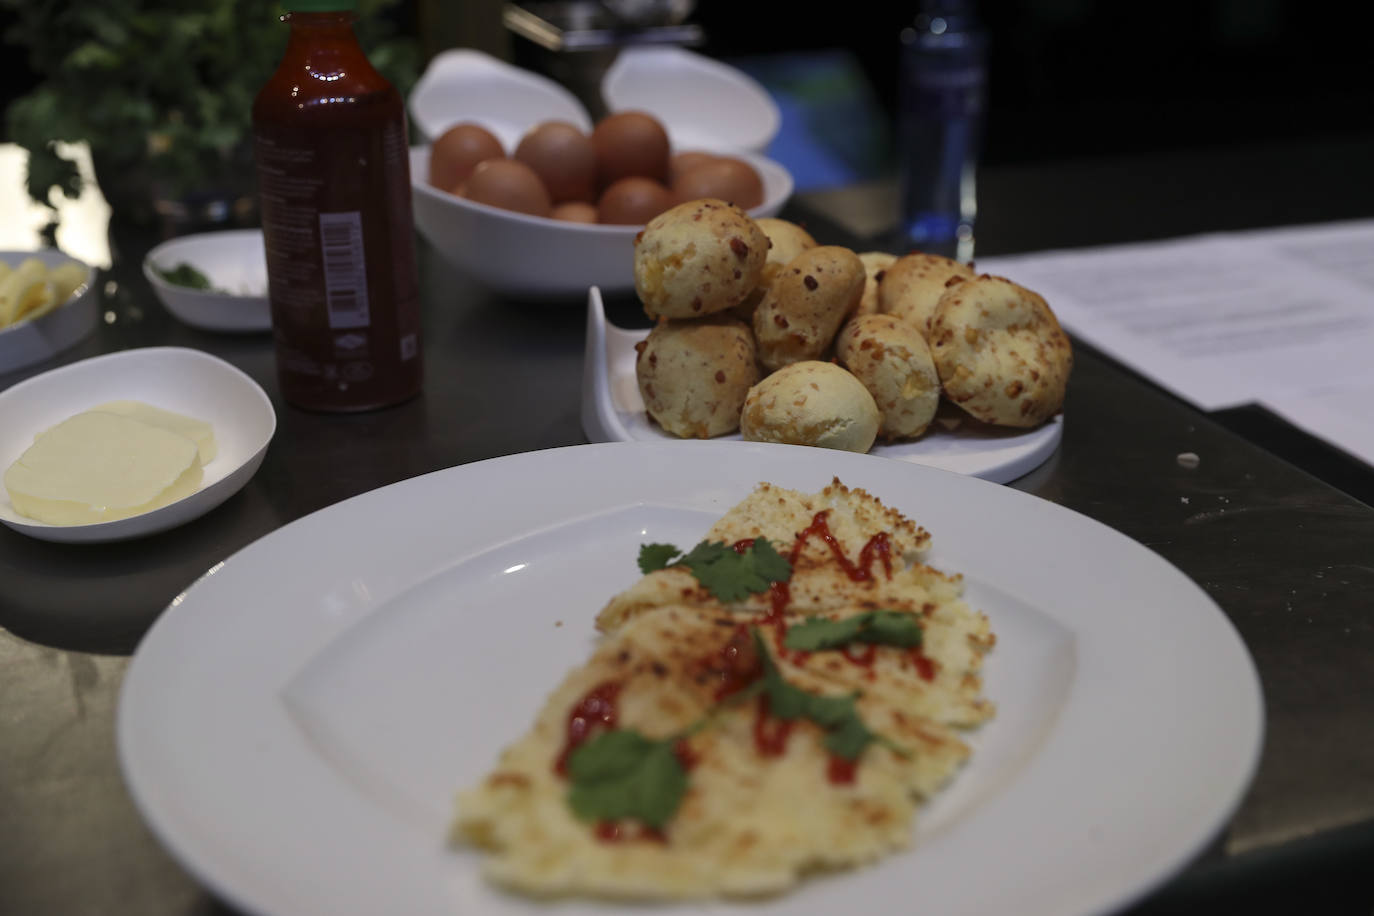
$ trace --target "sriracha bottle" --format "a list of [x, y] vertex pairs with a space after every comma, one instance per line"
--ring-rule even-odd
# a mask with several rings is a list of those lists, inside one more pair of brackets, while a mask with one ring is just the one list
[[395, 88], [370, 65], [353, 32], [355, 0], [287, 0], [289, 40], [279, 68], [257, 96], [251, 113], [279, 382], [285, 400], [299, 407], [328, 411], [358, 411], [393, 404], [418, 394], [422, 378], [418, 284], [414, 246], [406, 123], [403, 102]]

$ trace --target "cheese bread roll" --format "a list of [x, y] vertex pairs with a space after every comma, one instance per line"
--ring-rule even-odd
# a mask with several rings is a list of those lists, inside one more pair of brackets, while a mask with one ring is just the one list
[[947, 397], [979, 420], [996, 425], [1029, 428], [1043, 423], [1061, 410], [1072, 365], [1072, 345], [1043, 297], [1007, 279], [986, 274], [952, 285], [940, 299], [932, 322], [930, 338], [932, 354]]
[[866, 274], [861, 261], [851, 250], [837, 246], [818, 246], [804, 251], [790, 262], [775, 279], [753, 316], [753, 326], [760, 362], [768, 369], [775, 370], [797, 362], [818, 359], [828, 350], [842, 322], [857, 307], [864, 288]]
[[916, 252], [902, 256], [884, 270], [878, 290], [878, 311], [893, 315], [914, 325], [929, 339], [929, 326], [935, 307], [952, 278], [972, 278], [975, 274], [971, 268], [954, 260], [936, 255]]
[[940, 400], [941, 386], [927, 342], [915, 327], [890, 315], [858, 315], [847, 322], [837, 340], [837, 355], [843, 365], [862, 382], [875, 400], [882, 417], [878, 435], [886, 439], [911, 438], [923, 434], [935, 415]]
[[740, 412], [747, 394], [758, 379], [753, 338], [745, 323], [721, 315], [693, 321], [662, 320], [637, 347], [636, 378], [648, 414], [668, 432], [683, 438], [707, 438], [733, 432], [738, 428]]
[[634, 245], [635, 288], [650, 318], [696, 318], [730, 309], [742, 303], [759, 284], [768, 250], [768, 237], [742, 209], [719, 200], [701, 199], [678, 205], [653, 218], [636, 237]]

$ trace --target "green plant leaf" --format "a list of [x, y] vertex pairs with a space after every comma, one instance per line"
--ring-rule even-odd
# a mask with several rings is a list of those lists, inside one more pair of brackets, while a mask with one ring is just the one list
[[763, 670], [762, 690], [768, 701], [770, 714], [782, 720], [808, 719], [825, 731], [824, 745], [829, 752], [846, 760], [856, 760], [870, 744], [877, 741], [902, 756], [906, 756], [907, 752], [868, 729], [858, 713], [856, 705], [857, 694], [842, 696], [827, 696], [810, 693], [787, 682], [782, 676], [769, 652], [765, 641], [757, 629], [752, 629], [756, 650]]
[[568, 802], [576, 816], [584, 820], [612, 820], [634, 818], [655, 829], [661, 829], [675, 814], [687, 789], [687, 774], [673, 750], [673, 740], [654, 741], [632, 730], [616, 729], [599, 734], [573, 751], [568, 760], [569, 791]]
[[721, 542], [701, 542], [681, 561], [691, 570], [695, 578], [719, 600], [728, 603], [744, 600], [750, 594], [765, 592], [773, 581], [786, 581], [791, 576], [791, 565], [779, 556], [766, 539], [759, 538], [742, 552]]
[[681, 553], [675, 545], [657, 543], [641, 544], [638, 560], [638, 566], [642, 573], [646, 574], [670, 567]]
[[861, 643], [909, 648], [922, 645], [923, 631], [919, 620], [915, 615], [891, 610], [876, 610], [838, 620], [818, 617], [790, 626], [783, 642], [787, 648], [802, 651], [818, 651], [841, 648], [851, 643]]

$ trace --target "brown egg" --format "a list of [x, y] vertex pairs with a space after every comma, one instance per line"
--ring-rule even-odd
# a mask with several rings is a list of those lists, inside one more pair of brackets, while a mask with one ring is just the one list
[[685, 151], [673, 155], [670, 160], [669, 183], [670, 187], [676, 184], [683, 175], [697, 167], [713, 161], [718, 157], [712, 154], [700, 151]]
[[525, 134], [518, 145], [513, 158], [528, 165], [540, 176], [553, 202], [578, 201], [591, 202], [595, 197], [596, 155], [591, 139], [572, 123], [552, 121], [540, 124]]
[[673, 191], [682, 201], [704, 198], [715, 198], [727, 201], [747, 210], [759, 206], [764, 200], [763, 184], [759, 175], [747, 162], [733, 157], [718, 157], [713, 161], [697, 166], [674, 182]]
[[572, 222], [594, 224], [598, 222], [598, 211], [596, 206], [590, 203], [579, 201], [570, 201], [558, 205], [553, 208], [551, 215], [554, 219]]
[[478, 125], [466, 122], [454, 126], [435, 140], [431, 148], [429, 168], [429, 181], [433, 186], [455, 193], [459, 185], [466, 180], [479, 162], [489, 159], [506, 157], [499, 140], [491, 133]]
[[548, 193], [538, 176], [529, 166], [515, 160], [499, 159], [480, 162], [468, 179], [465, 196], [470, 200], [509, 210], [545, 217], [550, 215], [552, 206]]
[[596, 153], [598, 187], [606, 188], [619, 179], [632, 176], [647, 177], [666, 184], [668, 177], [669, 153], [669, 139], [663, 126], [652, 116], [639, 111], [626, 111], [611, 115], [601, 120], [594, 129], [591, 137]]
[[606, 224], [641, 225], [673, 206], [677, 202], [672, 193], [665, 185], [648, 178], [633, 176], [615, 181], [602, 195], [598, 204], [599, 222]]

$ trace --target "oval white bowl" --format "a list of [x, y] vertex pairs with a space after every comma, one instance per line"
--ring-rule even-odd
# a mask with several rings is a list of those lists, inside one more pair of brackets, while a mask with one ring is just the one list
[[[172, 239], [153, 248], [144, 259], [143, 272], [159, 299], [172, 314], [186, 324], [207, 330], [229, 332], [250, 332], [270, 330], [271, 324], [263, 234], [259, 228], [201, 233]], [[157, 271], [172, 269], [185, 262], [205, 275], [214, 287], [225, 292], [196, 289], [167, 282]]]
[[449, 50], [436, 55], [412, 90], [408, 103], [411, 120], [430, 143], [455, 123], [466, 121], [478, 123], [494, 133], [510, 154], [527, 129], [548, 119], [568, 121], [588, 132], [592, 126], [590, 118], [574, 95], [556, 82], [527, 70], [513, 66], [483, 53], [470, 50]]
[[[463, 199], [428, 184], [429, 147], [412, 148], [410, 162], [414, 215], [420, 234], [452, 264], [498, 294], [529, 298], [575, 297], [580, 307], [589, 287], [596, 286], [607, 292], [633, 291], [633, 241], [641, 226], [585, 225], [516, 213]], [[792, 193], [793, 180], [783, 165], [755, 154], [733, 153], [749, 162], [759, 172], [765, 191], [764, 203], [748, 212], [757, 218], [777, 215]]]
[[665, 125], [675, 146], [708, 144], [732, 147], [762, 153], [780, 129], [781, 119], [778, 107], [766, 90], [755, 80], [738, 69], [699, 54], [676, 47], [642, 47], [622, 50], [603, 78], [601, 90], [607, 109], [613, 112], [634, 109], [651, 113]]
[[0, 251], [0, 260], [13, 267], [29, 257], [37, 257], [50, 268], [72, 260], [81, 263], [87, 270], [87, 281], [77, 288], [65, 303], [37, 319], [22, 321], [14, 325], [0, 329], [0, 373], [14, 371], [48, 359], [76, 344], [90, 334], [98, 324], [98, 297], [94, 282], [95, 273], [91, 267], [57, 249], [45, 249], [37, 251]]
[[32, 443], [36, 435], [71, 416], [105, 402], [124, 399], [138, 400], [211, 423], [218, 448], [217, 456], [205, 466], [202, 485], [195, 493], [167, 506], [129, 518], [95, 524], [72, 526], [51, 525], [21, 516], [14, 509], [7, 490], [0, 486], [0, 523], [29, 536], [55, 542], [88, 543], [124, 540], [167, 530], [205, 514], [241, 489], [259, 467], [276, 427], [276, 414], [264, 390], [248, 376], [225, 361], [198, 350], [169, 347], [155, 347], [122, 351], [88, 359], [38, 375], [0, 393], [0, 472], [10, 466]]

